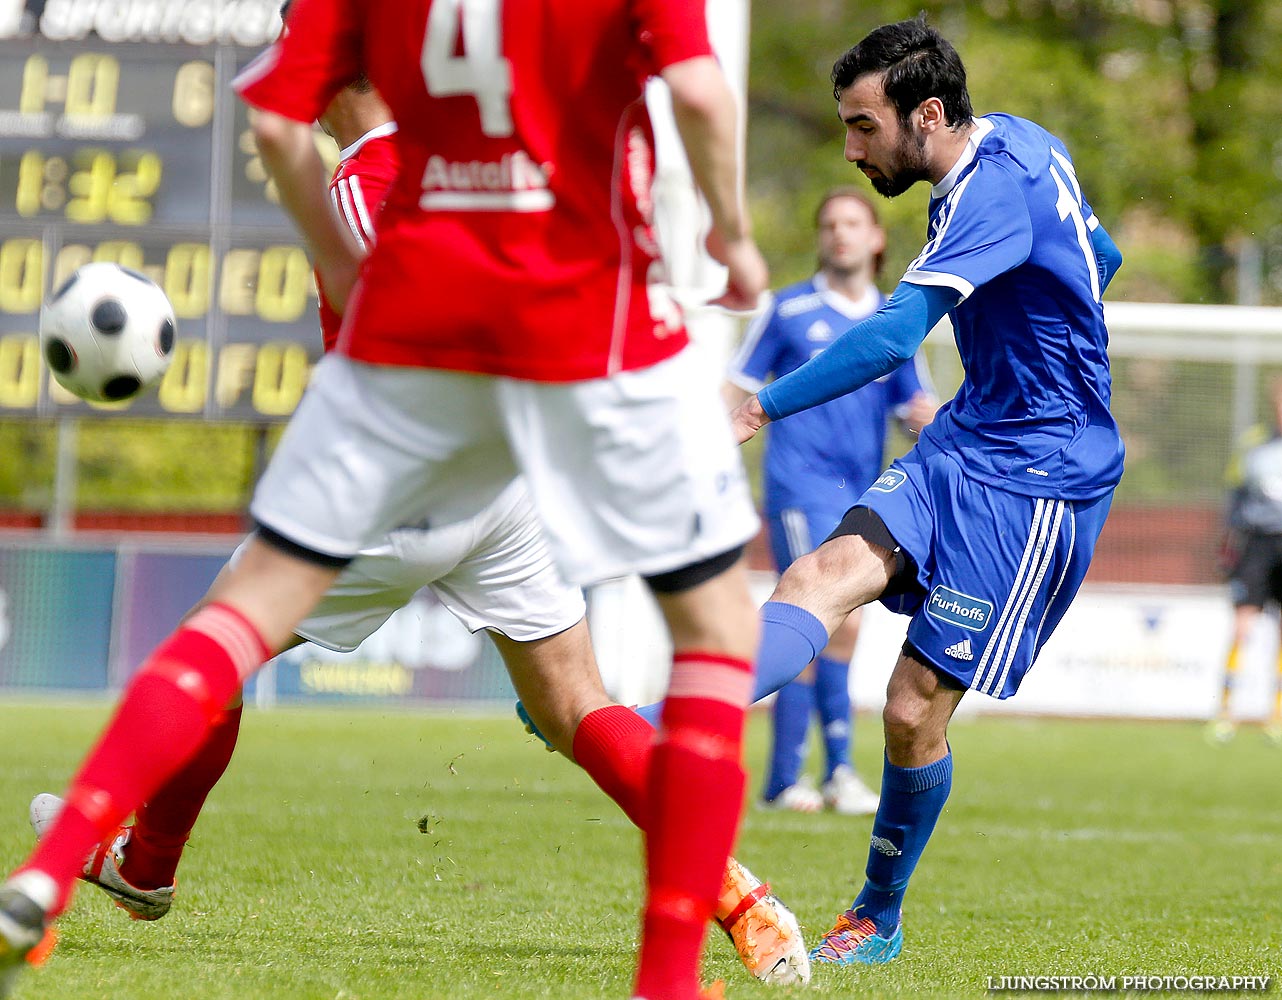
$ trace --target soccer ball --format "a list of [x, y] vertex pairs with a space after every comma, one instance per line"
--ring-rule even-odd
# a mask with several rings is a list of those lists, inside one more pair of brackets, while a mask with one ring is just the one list
[[57, 382], [78, 397], [90, 401], [117, 402], [130, 399], [161, 378], [171, 361], [175, 336], [175, 319], [172, 306], [162, 289], [140, 272], [113, 263], [95, 262], [80, 267], [62, 285], [42, 309], [40, 328], [41, 351]]

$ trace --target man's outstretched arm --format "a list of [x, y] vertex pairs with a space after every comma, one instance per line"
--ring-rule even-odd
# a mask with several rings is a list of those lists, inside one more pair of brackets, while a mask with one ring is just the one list
[[884, 307], [846, 332], [815, 358], [771, 383], [739, 406], [731, 416], [740, 443], [749, 439], [767, 423], [835, 399], [895, 370], [912, 358], [931, 329], [958, 301], [959, 294], [951, 287], [929, 286], [900, 282]]

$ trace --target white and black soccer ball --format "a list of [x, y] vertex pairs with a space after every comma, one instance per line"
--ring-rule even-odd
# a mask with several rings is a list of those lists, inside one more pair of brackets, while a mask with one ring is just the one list
[[172, 306], [162, 289], [142, 273], [113, 263], [93, 262], [78, 268], [47, 301], [41, 313], [40, 334], [42, 354], [57, 382], [78, 397], [91, 401], [119, 402], [135, 396], [161, 378], [171, 362], [175, 336], [175, 319]]

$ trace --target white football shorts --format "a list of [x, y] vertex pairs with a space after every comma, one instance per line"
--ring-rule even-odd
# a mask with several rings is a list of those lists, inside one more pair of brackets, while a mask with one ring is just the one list
[[[523, 483], [518, 479], [476, 516], [437, 528], [412, 526], [392, 530], [379, 545], [361, 552], [344, 570], [310, 615], [294, 630], [300, 636], [332, 650], [353, 651], [424, 587], [428, 587], [442, 604], [471, 632], [490, 629], [522, 643], [550, 636], [570, 628], [585, 616], [585, 604], [581, 590], [564, 582], [551, 557]], [[231, 559], [238, 558], [244, 542]]]
[[586, 585], [631, 573], [654, 575], [696, 563], [748, 542], [759, 528], [746, 479], [715, 379], [698, 370], [694, 352], [689, 349], [650, 368], [581, 383], [538, 383], [441, 370], [369, 365], [338, 355], [325, 356], [257, 488], [250, 510], [260, 524], [313, 551], [346, 558], [377, 544], [391, 530], [406, 525], [444, 526], [473, 517], [522, 474], [563, 579]]

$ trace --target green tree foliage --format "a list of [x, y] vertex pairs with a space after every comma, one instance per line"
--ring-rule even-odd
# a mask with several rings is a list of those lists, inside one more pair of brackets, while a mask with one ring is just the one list
[[[787, 5], [755, 0], [751, 33], [749, 179], [760, 236], [781, 280], [805, 275], [812, 265], [810, 215], [823, 187], [863, 178], [842, 160], [842, 136], [827, 76], [835, 58], [877, 24], [924, 12], [957, 46], [967, 66], [976, 112], [1004, 111], [1038, 120], [1067, 142], [1094, 207], [1128, 255], [1112, 295], [1142, 301], [1231, 302], [1237, 293], [1236, 260], [1245, 240], [1263, 249], [1265, 302], [1282, 302], [1282, 142], [1278, 128], [1278, 98], [1282, 90], [1282, 6], [1265, 0], [1006, 0], [850, 4], [829, 0], [798, 0]], [[893, 242], [886, 267], [890, 281], [921, 246], [923, 190], [884, 204]]]

